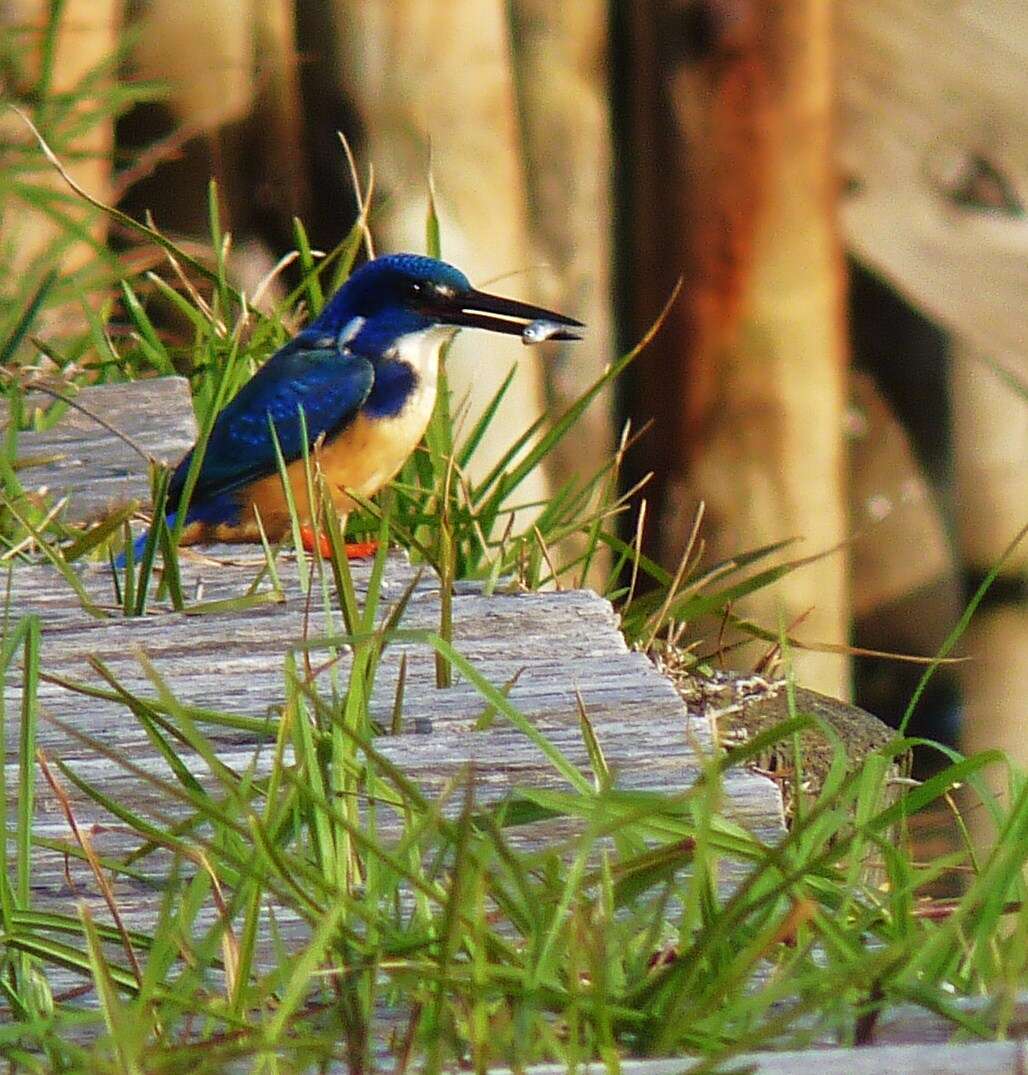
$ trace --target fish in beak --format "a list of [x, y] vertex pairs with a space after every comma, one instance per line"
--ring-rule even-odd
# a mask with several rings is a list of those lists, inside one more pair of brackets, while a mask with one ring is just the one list
[[475, 290], [461, 293], [434, 296], [429, 313], [443, 322], [460, 327], [473, 327], [501, 333], [520, 336], [525, 344], [537, 343], [547, 339], [560, 340], [581, 339], [582, 322], [544, 308]]

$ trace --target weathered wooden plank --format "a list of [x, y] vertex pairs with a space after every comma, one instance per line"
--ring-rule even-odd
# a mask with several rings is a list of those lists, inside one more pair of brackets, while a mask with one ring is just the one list
[[[98, 672], [100, 662], [122, 691], [153, 701], [159, 692], [147, 669], [152, 667], [181, 705], [268, 721], [268, 736], [214, 724], [195, 714], [214, 744], [219, 764], [264, 776], [273, 762], [268, 740], [285, 697], [285, 664], [291, 650], [313, 690], [330, 692], [329, 649], [314, 650], [306, 667], [298, 646], [344, 630], [337, 602], [303, 595], [296, 558], [284, 553], [277, 564], [283, 592], [277, 603], [202, 615], [174, 612], [159, 603], [146, 617], [122, 617], [107, 567], [81, 566], [82, 588], [107, 616], [87, 615], [72, 589], [51, 566], [17, 566], [10, 577], [9, 616], [39, 615], [43, 628], [38, 744], [51, 762], [58, 760], [113, 799], [164, 827], [188, 815], [189, 806], [174, 794], [174, 777], [125, 703], [88, 692], [111, 687]], [[580, 730], [579, 704], [584, 707], [620, 787], [673, 791], [690, 786], [715, 748], [708, 719], [689, 712], [673, 685], [642, 655], [627, 649], [611, 604], [588, 592], [521, 593], [502, 588], [487, 595], [477, 583], [458, 583], [453, 598], [453, 645], [489, 683], [509, 687], [509, 702], [589, 777], [589, 756]], [[495, 804], [519, 787], [563, 787], [565, 780], [535, 744], [498, 713], [486, 729], [476, 728], [487, 702], [473, 684], [457, 674], [452, 688], [436, 689], [434, 652], [427, 642], [406, 640], [387, 645], [378, 668], [371, 710], [384, 726], [390, 723], [401, 659], [407, 659], [401, 735], [376, 737], [375, 748], [432, 797], [450, 781], [472, 779], [479, 804]], [[140, 460], [113, 454], [127, 448], [84, 416], [72, 413], [50, 433], [27, 436], [20, 451], [61, 454], [44, 478], [54, 491], [80, 493], [78, 509], [146, 492]], [[191, 424], [173, 416], [187, 404], [180, 389], [153, 382], [160, 396], [133, 398], [142, 386], [85, 390], [84, 401], [156, 453], [169, 452], [163, 432], [173, 426], [185, 442], [192, 434]], [[217, 601], [245, 594], [265, 566], [262, 554], [250, 547], [218, 546], [181, 553], [184, 590], [198, 601]], [[38, 846], [32, 875], [35, 908], [66, 911], [70, 901], [85, 901], [100, 922], [111, 918], [86, 864]], [[409, 631], [436, 631], [440, 621], [439, 581], [397, 553], [389, 557], [381, 587], [380, 624], [410, 589], [400, 626]], [[760, 776], [741, 770], [725, 774], [724, 811], [763, 840], [776, 841], [784, 830], [778, 788]], [[119, 856], [139, 846], [139, 837], [113, 821], [89, 796], [63, 781], [75, 818], [101, 855]], [[161, 894], [143, 883], [119, 876], [113, 886], [120, 911], [128, 927], [145, 930], [153, 925]], [[74, 843], [63, 812], [48, 787], [39, 785], [34, 833], [39, 840]], [[558, 845], [579, 831], [571, 820], [559, 819], [517, 827], [510, 840], [522, 848]], [[276, 908], [276, 929], [287, 945], [299, 948], [309, 935], [308, 923], [283, 908]], [[9, 728], [5, 774], [10, 795], [17, 791], [16, 733]], [[202, 759], [185, 751], [181, 758], [207, 789], [219, 783]], [[9, 668], [4, 688], [8, 714], [17, 711], [21, 687], [18, 668]], [[399, 835], [403, 821], [382, 804], [378, 811], [382, 841]], [[360, 562], [352, 568], [359, 600], [366, 594], [371, 566]], [[146, 859], [145, 869], [159, 879], [170, 858], [160, 852]], [[332, 668], [345, 684], [352, 655], [343, 648]], [[738, 882], [746, 867], [727, 863], [721, 880], [727, 888]], [[76, 984], [71, 972], [54, 971], [50, 979], [57, 990]], [[101, 498], [77, 488], [76, 476], [105, 489]], [[206, 908], [200, 922], [213, 923], [214, 908]]]
[[[620, 787], [672, 791], [691, 785], [714, 746], [709, 721], [689, 715], [677, 691], [644, 657], [627, 649], [610, 604], [587, 592], [483, 594], [475, 585], [461, 584], [453, 599], [454, 645], [488, 681], [501, 686], [514, 678], [508, 698], [571, 761], [589, 775], [589, 758], [579, 729], [578, 702], [580, 698]], [[340, 626], [337, 609], [328, 612], [300, 592], [296, 561], [284, 556], [279, 566], [285, 602], [212, 617], [161, 612], [138, 619], [88, 617], [58, 575], [47, 567], [15, 570], [12, 582], [12, 613], [40, 613], [44, 626], [42, 665], [47, 674], [96, 688], [104, 685], [89, 662], [99, 658], [124, 689], [150, 699], [157, 694], [138, 657], [143, 652], [180, 702], [258, 718], [274, 712], [284, 699], [284, 659], [289, 646]], [[478, 803], [495, 804], [519, 787], [563, 787], [564, 780], [533, 743], [498, 714], [487, 731], [473, 730], [487, 704], [476, 689], [458, 676], [452, 689], [436, 689], [433, 652], [427, 644], [407, 642], [386, 647], [377, 679], [371, 711], [388, 724], [401, 654], [407, 657], [403, 734], [377, 737], [375, 747], [432, 798], [450, 781], [472, 778]], [[188, 814], [187, 806], [160, 787], [77, 741], [47, 718], [56, 717], [145, 772], [171, 781], [171, 774], [126, 706], [113, 701], [91, 698], [49, 679], [40, 687], [39, 747], [113, 798], [165, 827]], [[762, 840], [775, 841], [783, 832], [780, 792], [771, 782], [741, 769], [725, 774], [724, 811]], [[38, 909], [66, 909], [69, 899], [86, 900], [100, 922], [110, 918], [87, 867], [41, 849], [33, 871], [33, 900]], [[183, 556], [184, 580], [189, 591], [202, 585], [207, 600], [243, 593], [263, 562], [250, 550], [215, 546], [200, 556]], [[90, 798], [69, 785], [66, 789], [79, 825], [90, 832], [98, 853], [114, 856], [137, 847], [138, 840], [112, 821]], [[236, 729], [208, 727], [220, 764], [265, 775], [273, 758], [267, 742]], [[159, 894], [121, 878], [114, 890], [128, 926], [144, 930], [154, 922]], [[431, 630], [439, 623], [438, 583], [433, 577], [422, 577], [407, 606], [402, 627]], [[578, 831], [573, 821], [557, 820], [521, 827], [510, 834], [513, 845], [528, 849], [565, 840]], [[68, 842], [72, 835], [49, 789], [39, 789], [35, 832], [40, 839]], [[387, 564], [381, 620], [414, 578], [417, 570], [398, 554]], [[276, 926], [285, 943], [299, 947], [309, 935], [308, 924], [295, 915], [276, 908]], [[111, 585], [105, 568], [88, 568], [81, 574], [87, 591], [99, 601]], [[400, 834], [400, 818], [380, 807], [381, 839], [388, 841]], [[186, 753], [183, 759], [206, 787], [218, 786], [200, 759]], [[738, 883], [747, 867], [725, 862], [722, 881], [726, 888]], [[9, 712], [19, 701], [17, 677], [13, 669], [6, 686]], [[358, 593], [367, 586], [368, 564], [353, 565]], [[5, 777], [12, 791], [17, 785], [17, 764], [9, 755]], [[55, 988], [73, 986], [75, 976], [62, 972], [51, 975]], [[344, 683], [350, 659], [345, 652], [336, 666]], [[317, 690], [327, 689], [322, 675], [314, 677]], [[313, 654], [315, 668], [327, 654]]]
[[[160, 670], [167, 669], [180, 689], [180, 701], [209, 707], [216, 696], [216, 708], [259, 716], [282, 699], [282, 664], [289, 645], [343, 629], [337, 612], [330, 621], [317, 600], [310, 609], [297, 587], [294, 562], [281, 564], [280, 574], [291, 595], [285, 602], [217, 616], [191, 616], [167, 612], [137, 619], [84, 617], [69, 589], [56, 596], [49, 587], [64, 585], [49, 568], [14, 573], [11, 609], [17, 614], [36, 610], [44, 619], [49, 640], [46, 669], [53, 674], [99, 682], [88, 666], [89, 657], [102, 659], [129, 689], [154, 693], [134, 653], [142, 648]], [[460, 651], [501, 685], [520, 672], [510, 697], [535, 706], [541, 715], [562, 707], [575, 714], [575, 682], [583, 683], [607, 706], [637, 701], [653, 705], [657, 682], [666, 706], [679, 706], [670, 686], [652, 679], [646, 658], [628, 652], [616, 629], [616, 621], [610, 605], [585, 592], [485, 595], [464, 589], [456, 594], [454, 641]], [[432, 654], [426, 645], [403, 643], [386, 649], [375, 702], [380, 712], [391, 708], [400, 656], [408, 654], [408, 697], [411, 719], [439, 720], [442, 727], [466, 727], [485, 705], [472, 686], [459, 681], [450, 691], [422, 690], [435, 678]], [[412, 597], [403, 621], [404, 629], [438, 629], [438, 592], [427, 579]], [[242, 568], [205, 568], [205, 598], [239, 595], [246, 589], [254, 572]], [[395, 600], [414, 573], [398, 556], [391, 561], [385, 592]], [[61, 689], [47, 684], [41, 700], [60, 716], [76, 699], [61, 701]], [[111, 583], [102, 568], [84, 576], [86, 588], [98, 598]], [[187, 567], [184, 577], [189, 588], [195, 586], [198, 573]], [[366, 580], [368, 567], [355, 569], [358, 587]], [[327, 655], [314, 653], [311, 661], [317, 666]], [[345, 672], [350, 660], [345, 655], [339, 666]], [[387, 596], [382, 615], [392, 607]]]
[[[56, 497], [69, 496], [65, 517], [71, 522], [89, 522], [130, 500], [150, 501], [150, 489], [147, 462], [129, 443], [82, 411], [71, 407], [52, 429], [40, 432], [22, 432], [18, 438], [17, 458], [26, 464], [18, 473], [26, 489], [45, 488]], [[165, 377], [130, 383], [95, 386], [81, 391], [75, 401], [136, 444], [142, 451], [166, 463], [175, 463], [195, 441], [196, 425], [187, 382], [183, 378]], [[54, 400], [41, 396], [31, 397], [29, 402], [48, 407]], [[0, 426], [7, 420], [7, 403], [0, 399]]]
[[[982, 366], [984, 356], [962, 342], [952, 348], [950, 367], [950, 395], [953, 411], [955, 496], [954, 501], [957, 542], [964, 566], [972, 578], [983, 578], [1000, 560], [1006, 595], [979, 610], [960, 644], [975, 658], [959, 668], [963, 705], [961, 747], [968, 753], [999, 747], [1017, 766], [1025, 766], [1028, 756], [1024, 733], [1024, 690], [1028, 674], [1028, 541], [1003, 559], [1007, 545], [1025, 522], [1028, 510], [1028, 406], [996, 373]], [[998, 771], [986, 774], [995, 795], [1005, 800], [1010, 791]], [[990, 826], [981, 818], [974, 819], [977, 839], [986, 847], [992, 839]], [[1024, 372], [1028, 378], [1028, 338], [1024, 339]], [[1026, 65], [1025, 94], [1028, 99], [1028, 69]]]
[[[1025, 1041], [1019, 1040], [958, 1045], [941, 1044], [895, 1045], [854, 1049], [844, 1048], [774, 1053], [745, 1053], [726, 1060], [720, 1070], [746, 1071], [759, 1075], [876, 1075], [917, 1072], [921, 1075], [1022, 1075], [1028, 1057]], [[681, 1059], [621, 1061], [620, 1068], [622, 1075], [685, 1075], [702, 1062]], [[525, 1069], [529, 1075], [562, 1075], [567, 1069], [562, 1065], [538, 1065]], [[583, 1065], [576, 1069], [583, 1075], [604, 1075], [610, 1069], [599, 1063]], [[494, 1075], [506, 1075], [506, 1069], [492, 1069]]]
[[[587, 592], [482, 594], [476, 586], [462, 583], [453, 599], [454, 645], [486, 679], [498, 686], [515, 679], [508, 698], [571, 761], [589, 773], [588, 755], [579, 730], [578, 703], [580, 697], [621, 787], [670, 791], [690, 785], [713, 746], [709, 721], [690, 716], [674, 687], [641, 655], [627, 650], [610, 604]], [[95, 688], [104, 684], [89, 662], [99, 658], [124, 689], [146, 698], [157, 694], [138, 657], [143, 652], [181, 703], [261, 718], [284, 701], [284, 661], [290, 645], [341, 627], [337, 610], [329, 612], [300, 593], [296, 561], [285, 556], [278, 567], [286, 595], [284, 602], [229, 614], [191, 616], [164, 611], [138, 619], [88, 617], [64, 582], [48, 567], [16, 570], [12, 580], [12, 614], [39, 613], [44, 624], [43, 667], [47, 674]], [[488, 731], [473, 730], [487, 703], [461, 676], [450, 689], [436, 690], [433, 651], [423, 642], [387, 646], [377, 678], [372, 712], [388, 723], [401, 655], [408, 656], [403, 735], [377, 737], [376, 748], [432, 797], [448, 782], [473, 772], [476, 799], [483, 805], [497, 802], [519, 787], [562, 787], [563, 779], [530, 740], [497, 715]], [[84, 779], [163, 826], [183, 817], [188, 809], [171, 795], [73, 739], [48, 718], [55, 716], [144, 771], [169, 779], [171, 774], [125, 705], [90, 697], [50, 680], [41, 684], [39, 744], [51, 759], [60, 758]], [[206, 600], [243, 593], [263, 562], [250, 550], [218, 546], [182, 560], [187, 590], [202, 586]], [[779, 789], [759, 776], [736, 770], [724, 778], [725, 811], [761, 839], [773, 841], [783, 833]], [[110, 917], [85, 866], [42, 851], [33, 872], [35, 904], [42, 909], [66, 906], [69, 898], [86, 899], [101, 922]], [[208, 727], [221, 763], [236, 771], [268, 772], [272, 751], [239, 729]], [[113, 855], [134, 845], [86, 795], [67, 787], [79, 825], [92, 831], [98, 852]], [[405, 628], [433, 630], [439, 623], [438, 584], [422, 576], [401, 622]], [[131, 927], [145, 929], [153, 920], [159, 898], [136, 884], [117, 882], [118, 903]], [[66, 842], [71, 834], [48, 789], [40, 789], [36, 835]], [[512, 839], [526, 849], [572, 836], [575, 826], [565, 820], [522, 827]], [[399, 554], [387, 566], [381, 618], [414, 578], [416, 570]], [[111, 585], [106, 568], [88, 568], [81, 574], [88, 593], [101, 601]], [[309, 936], [306, 922], [286, 914], [278, 924], [285, 942], [299, 946]], [[384, 809], [380, 811], [383, 840], [397, 836], [400, 820]], [[207, 787], [217, 786], [199, 759], [186, 754], [185, 761]], [[727, 887], [739, 882], [744, 866], [726, 863], [722, 879]], [[7, 685], [9, 712], [19, 701], [14, 669]], [[358, 593], [366, 589], [369, 566], [353, 567]], [[17, 766], [8, 758], [7, 787], [16, 788]], [[344, 683], [350, 657], [344, 653], [337, 666]], [[73, 984], [69, 975], [56, 975], [55, 987]]]
[[[669, 791], [688, 787], [715, 746], [707, 711], [685, 704], [673, 686], [642, 655], [628, 651], [610, 604], [586, 592], [484, 594], [476, 583], [457, 586], [453, 603], [454, 645], [489, 682], [499, 685], [512, 681], [508, 698], [569, 759], [588, 773], [588, 756], [579, 728], [578, 700], [582, 701], [620, 787]], [[187, 615], [160, 608], [143, 618], [125, 619], [117, 612], [107, 568], [83, 567], [82, 583], [93, 599], [113, 613], [106, 620], [87, 616], [70, 588], [49, 567], [19, 568], [12, 575], [11, 616], [38, 612], [44, 626], [43, 667], [46, 674], [90, 689], [104, 685], [90, 661], [100, 659], [125, 690], [152, 699], [157, 693], [139, 657], [144, 653], [181, 703], [254, 717], [273, 714], [283, 702], [285, 653], [304, 640], [341, 631], [339, 611], [302, 595], [295, 558], [283, 556], [278, 568], [285, 589], [283, 602], [217, 615]], [[560, 787], [562, 779], [541, 751], [499, 714], [487, 730], [474, 729], [486, 703], [472, 685], [459, 679], [446, 691], [435, 688], [433, 652], [426, 643], [406, 641], [386, 647], [371, 709], [384, 720], [391, 710], [401, 654], [408, 658], [403, 734], [376, 738], [376, 749], [433, 797], [453, 779], [473, 779], [477, 802], [497, 803], [517, 787]], [[167, 780], [172, 776], [125, 705], [92, 697], [50, 678], [41, 685], [39, 744], [51, 760], [60, 758], [82, 778], [164, 826], [186, 815], [188, 807], [142, 773]], [[209, 602], [242, 594], [264, 564], [254, 550], [221, 546], [182, 555], [186, 590]], [[38, 909], [67, 909], [71, 901], [86, 903], [100, 922], [110, 917], [86, 865], [39, 847], [33, 871], [33, 902]], [[773, 841], [782, 835], [781, 800], [775, 785], [745, 770], [732, 770], [724, 778], [724, 811], [763, 840]], [[115, 856], [138, 846], [138, 836], [115, 824], [84, 794], [69, 786], [66, 790], [80, 826], [89, 831], [98, 853]], [[233, 728], [210, 729], [221, 765], [265, 774], [272, 754], [259, 737]], [[146, 931], [155, 920], [162, 895], [148, 884], [119, 876], [113, 889], [126, 926]], [[807, 1054], [765, 1054], [752, 1059], [758, 1071], [861, 1070], [847, 1050]], [[439, 621], [438, 580], [423, 574], [412, 593], [401, 624], [406, 629], [435, 630]], [[39, 789], [35, 833], [38, 839], [71, 842], [64, 815], [47, 789]], [[397, 553], [386, 566], [380, 622], [416, 577], [418, 570]], [[511, 835], [514, 845], [528, 848], [571, 838], [576, 827], [565, 819], [525, 826]], [[276, 930], [288, 946], [300, 947], [309, 936], [309, 924], [287, 908], [275, 907]], [[1001, 1071], [987, 1047], [965, 1046], [954, 1066], [926, 1070]], [[122, 767], [61, 730], [53, 716], [121, 756], [132, 768]], [[93, 444], [105, 436], [84, 427], [76, 439], [57, 427], [88, 468]], [[384, 842], [400, 832], [400, 820], [383, 805], [378, 813]], [[206, 787], [218, 786], [199, 758], [183, 757]], [[4, 684], [10, 713], [20, 697], [15, 669]], [[55, 971], [50, 978], [56, 990], [78, 984], [71, 972]], [[921, 1031], [882, 1023], [882, 1041]], [[370, 567], [359, 563], [353, 569], [359, 594], [366, 590]], [[145, 867], [158, 879], [169, 857], [157, 852]], [[723, 885], [736, 884], [744, 868], [726, 863]], [[12, 794], [17, 785], [17, 765], [9, 754], [5, 775]], [[899, 1054], [875, 1048], [876, 1061], [885, 1071]], [[201, 927], [214, 925], [216, 911], [208, 905], [197, 918]], [[646, 1062], [630, 1063], [642, 1075], [665, 1069]], [[125, 479], [111, 473], [108, 486], [118, 495]], [[336, 666], [344, 682], [350, 659], [344, 652]], [[329, 655], [321, 650], [311, 656], [314, 668]], [[325, 689], [323, 675], [312, 677], [317, 690]], [[680, 1059], [669, 1070], [688, 1070]]]
[[[633, 787], [675, 784], [673, 769], [694, 777], [701, 753], [713, 749], [708, 722], [688, 717], [676, 690], [642, 656], [626, 649], [610, 604], [587, 592], [484, 595], [464, 587], [453, 597], [454, 645], [487, 680], [500, 686], [510, 681], [509, 700], [544, 732], [583, 760], [577, 705], [580, 697], [612, 764]], [[138, 619], [86, 617], [67, 593], [57, 598], [50, 587], [63, 584], [46, 568], [17, 571], [12, 584], [12, 611], [41, 613], [45, 626], [43, 666], [47, 674], [96, 688], [104, 685], [89, 661], [100, 660], [125, 690], [151, 699], [157, 693], [137, 655], [142, 650], [181, 703], [259, 718], [281, 705], [284, 697], [283, 670], [287, 649], [304, 639], [342, 630], [336, 613], [332, 622], [316, 601], [311, 609], [297, 587], [295, 562], [284, 562], [279, 568], [288, 596], [283, 603], [225, 615], [192, 617], [171, 612]], [[410, 771], [452, 772], [470, 763], [494, 779], [528, 765], [524, 774], [538, 770], [542, 756], [499, 717], [488, 732], [470, 734], [487, 704], [474, 686], [457, 676], [453, 687], [438, 691], [434, 685], [434, 655], [428, 644], [404, 642], [387, 647], [376, 682], [372, 713], [386, 721], [392, 710], [401, 656], [407, 657], [403, 735], [393, 741], [383, 737], [378, 743]], [[151, 750], [145, 735], [120, 704], [83, 696], [51, 680], [41, 684], [39, 700], [44, 713], [74, 723], [80, 731], [132, 757]], [[198, 573], [216, 574], [207, 591], [220, 597], [246, 589], [253, 567], [185, 566], [186, 584], [195, 585]], [[438, 624], [438, 593], [430, 580], [424, 580], [408, 604], [402, 623], [406, 629], [435, 630]], [[757, 777], [753, 816], [769, 832], [778, 822], [777, 793]], [[40, 746], [76, 758], [83, 756], [54, 725], [44, 722], [39, 731]], [[414, 571], [401, 557], [393, 557], [387, 572], [389, 594], [400, 594]], [[247, 734], [233, 729], [218, 729], [217, 741], [238, 751], [231, 763], [245, 764]], [[86, 588], [98, 595], [109, 583], [103, 569], [86, 573]], [[345, 679], [350, 657], [344, 653], [335, 666]], [[368, 567], [355, 568], [358, 586], [365, 584]], [[17, 685], [12, 676], [11, 698], [17, 700]], [[313, 654], [316, 667], [328, 654]]]
[[[953, 1022], [932, 1011], [912, 1005], [901, 1005], [884, 1012], [870, 1029], [870, 1038], [874, 1044], [943, 1043], [951, 1040], [955, 1030]], [[1021, 994], [1007, 1007], [1007, 1001], [999, 1003], [993, 997], [955, 998], [952, 1004], [956, 1010], [981, 1022], [990, 1027], [997, 1028], [1002, 1025], [1004, 1036], [1011, 1038], [1028, 1038], [1028, 994]]]

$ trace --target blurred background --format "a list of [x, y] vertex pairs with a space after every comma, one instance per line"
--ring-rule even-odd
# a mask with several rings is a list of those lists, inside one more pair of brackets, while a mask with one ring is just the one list
[[[237, 284], [250, 292], [293, 247], [296, 216], [322, 251], [340, 242], [358, 209], [339, 131], [353, 146], [362, 180], [375, 168], [373, 228], [379, 250], [424, 249], [427, 175], [433, 173], [444, 255], [480, 284], [556, 307], [589, 323], [586, 346], [529, 349], [465, 332], [450, 357], [456, 395], [488, 400], [513, 361], [521, 364], [501, 422], [512, 440], [535, 416], [568, 403], [653, 325], [680, 278], [684, 284], [661, 329], [612, 394], [601, 399], [531, 494], [539, 500], [579, 466], [612, 451], [630, 422], [626, 485], [646, 477], [645, 551], [671, 569], [683, 554], [701, 501], [707, 506], [700, 531], [710, 563], [787, 538], [799, 539], [785, 555], [811, 560], [738, 608], [739, 614], [815, 646], [794, 654], [801, 681], [898, 722], [923, 667], [851, 652], [848, 647], [933, 655], [1028, 516], [1028, 10], [1021, 0], [625, 0], [447, 0], [1, 0], [3, 101], [30, 114], [73, 176], [90, 193], [186, 242], [207, 237], [207, 182], [215, 176]], [[0, 117], [4, 162], [0, 175], [0, 339], [53, 265], [60, 265], [64, 299], [44, 312], [43, 337], [84, 339], [74, 360], [91, 362], [86, 322], [117, 332], [116, 276], [157, 264], [159, 256], [73, 196], [41, 156], [19, 118], [6, 107]], [[975, 659], [937, 675], [916, 712], [915, 730], [974, 749], [998, 743], [1027, 764], [1028, 625], [1026, 544], [1009, 556], [959, 647]], [[761, 657], [751, 645], [725, 658], [746, 669]], [[293, 263], [277, 278], [283, 292], [296, 278]], [[639, 516], [624, 519], [625, 539], [635, 534]]]

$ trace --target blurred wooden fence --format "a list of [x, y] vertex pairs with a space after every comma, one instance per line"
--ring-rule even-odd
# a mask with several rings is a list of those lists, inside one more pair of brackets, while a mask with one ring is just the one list
[[[838, 550], [743, 603], [739, 611], [774, 626], [779, 618], [802, 638], [839, 642], [848, 635], [849, 611], [847, 556], [839, 547], [847, 535], [843, 415], [846, 388], [841, 251], [834, 227], [830, 124], [832, 106], [830, 8], [817, 0], [780, 5], [692, 4], [647, 0], [627, 7], [628, 60], [622, 81], [630, 106], [627, 139], [631, 162], [626, 193], [631, 222], [625, 280], [633, 329], [641, 332], [677, 276], [684, 273], [685, 288], [666, 331], [642, 357], [631, 410], [640, 421], [658, 405], [658, 429], [641, 447], [641, 463], [659, 475], [653, 492], [659, 557], [669, 562], [681, 553], [700, 499], [708, 505], [704, 535], [714, 560], [787, 538], [804, 538], [796, 556]], [[796, 654], [797, 674], [814, 686], [841, 697], [850, 691], [846, 658], [828, 654]]]
[[[1028, 520], [1028, 140], [1028, 10], [1019, 0], [975, 0], [957, 5], [866, 0], [845, 0], [840, 6], [841, 166], [849, 184], [840, 215], [851, 250], [951, 333], [950, 396], [953, 411], [955, 538], [970, 594]], [[1028, 697], [1028, 542], [1023, 541], [1006, 561], [993, 594], [974, 621], [962, 648], [975, 659], [963, 667], [964, 747], [970, 751], [1000, 745], [1021, 765], [1028, 765], [1023, 727]], [[906, 555], [916, 559], [918, 546], [912, 545]]]
[[[490, 0], [337, 0], [333, 3], [147, 0], [127, 73], [170, 83], [163, 129], [135, 113], [120, 123], [119, 140], [166, 135], [173, 159], [139, 174], [125, 204], [175, 230], [202, 228], [206, 176], [217, 173], [243, 279], [259, 276], [289, 243], [291, 214], [309, 221], [316, 243], [330, 245], [353, 216], [353, 196], [335, 130], [344, 128], [377, 178], [376, 232], [383, 248], [423, 247], [425, 182], [430, 153], [443, 223], [443, 252], [480, 282], [509, 273], [504, 289], [563, 307], [591, 324], [590, 344], [567, 353], [555, 344], [542, 361], [513, 342], [509, 351], [466, 335], [452, 357], [457, 390], [480, 402], [516, 360], [522, 366], [500, 427], [515, 436], [531, 418], [576, 396], [614, 354], [614, 312], [632, 339], [649, 325], [680, 274], [687, 284], [663, 331], [626, 381], [619, 414], [607, 399], [557, 462], [552, 485], [608, 449], [624, 416], [656, 423], [631, 457], [635, 475], [656, 470], [649, 496], [649, 548], [670, 565], [680, 556], [699, 498], [706, 500], [708, 555], [725, 556], [791, 535], [805, 538], [799, 556], [828, 550], [858, 531], [860, 540], [797, 572], [739, 611], [776, 627], [780, 608], [803, 640], [846, 643], [852, 607], [862, 616], [954, 573], [955, 559], [939, 505], [889, 408], [866, 380], [849, 408], [844, 327], [843, 245], [953, 333], [958, 536], [966, 564], [980, 575], [1023, 523], [1028, 495], [1028, 407], [1009, 382], [1025, 383], [1028, 224], [1025, 220], [1027, 16], [1015, 0], [942, 5], [934, 1], [850, 0], [763, 5], [749, 0], [649, 0], [614, 6]], [[966, 685], [976, 730], [1023, 712], [1025, 607], [1015, 599], [980, 622], [978, 648], [996, 658], [986, 675], [970, 671]], [[57, 41], [86, 66], [111, 50], [125, 5], [68, 0]], [[850, 674], [845, 656], [806, 652], [796, 657], [810, 685], [845, 696]], [[108, 178], [107, 136], [83, 145], [82, 181], [102, 195]], [[43, 28], [49, 4], [21, 0], [2, 9], [8, 23]], [[1023, 595], [1024, 554], [1007, 563], [1008, 593]], [[79, 67], [69, 61], [54, 68], [69, 87]]]

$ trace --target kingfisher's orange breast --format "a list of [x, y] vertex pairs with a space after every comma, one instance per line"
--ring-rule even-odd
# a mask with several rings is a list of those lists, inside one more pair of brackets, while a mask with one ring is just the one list
[[[396, 415], [388, 417], [370, 417], [362, 411], [338, 435], [316, 447], [311, 456], [324, 476], [339, 514], [348, 513], [356, 505], [346, 490], [352, 490], [364, 497], [373, 495], [396, 475], [423, 437], [434, 407], [437, 384], [437, 359], [440, 340], [430, 339], [415, 368], [419, 376], [414, 390]], [[288, 533], [291, 523], [280, 475], [276, 472], [258, 480], [245, 489], [239, 523], [233, 526], [219, 525], [210, 536], [223, 541], [257, 541], [260, 537], [254, 509], [258, 512], [268, 538], [275, 542]], [[286, 470], [300, 522], [309, 524], [312, 518], [303, 458], [288, 464]]]

